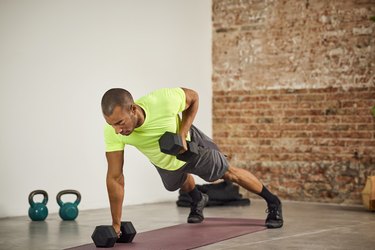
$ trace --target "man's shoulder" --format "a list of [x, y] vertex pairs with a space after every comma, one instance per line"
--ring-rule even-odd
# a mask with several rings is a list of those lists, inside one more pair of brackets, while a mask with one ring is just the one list
[[167, 99], [175, 95], [179, 95], [184, 94], [184, 92], [182, 88], [178, 87], [173, 87], [175, 88], [163, 88], [157, 89], [136, 100], [135, 103], [141, 103], [151, 101], [155, 101], [160, 100]]

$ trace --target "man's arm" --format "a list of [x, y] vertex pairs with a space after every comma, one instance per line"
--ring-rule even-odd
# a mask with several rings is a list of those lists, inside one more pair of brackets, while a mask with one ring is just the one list
[[113, 152], [107, 152], [106, 155], [108, 166], [106, 181], [108, 194], [109, 198], [112, 218], [112, 224], [115, 230], [119, 235], [120, 231], [121, 220], [122, 210], [122, 205], [124, 197], [124, 178], [123, 171], [124, 155], [124, 151], [117, 151]]
[[[181, 88], [184, 90], [186, 98], [186, 104], [185, 109], [182, 113], [182, 121], [180, 129], [180, 134], [182, 138], [186, 138], [194, 119], [198, 110], [199, 104], [199, 96], [197, 92], [193, 90], [185, 88]], [[181, 140], [183, 141], [185, 150], [187, 150], [186, 140]]]

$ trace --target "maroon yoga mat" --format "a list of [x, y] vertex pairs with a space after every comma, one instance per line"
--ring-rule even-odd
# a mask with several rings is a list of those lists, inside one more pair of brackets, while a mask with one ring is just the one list
[[[188, 224], [188, 223], [162, 228], [137, 234], [132, 243], [116, 243], [113, 249], [128, 249], [171, 250], [180, 250], [191, 249], [211, 244], [228, 239], [255, 232], [260, 231], [265, 229], [264, 220], [227, 218], [206, 218], [203, 223], [197, 224]], [[93, 243], [71, 248], [69, 249], [82, 250], [97, 249]]]

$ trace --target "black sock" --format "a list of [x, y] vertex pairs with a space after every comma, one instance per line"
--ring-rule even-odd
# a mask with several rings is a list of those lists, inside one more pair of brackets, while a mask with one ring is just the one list
[[263, 185], [261, 193], [257, 194], [266, 200], [267, 204], [275, 204], [279, 205], [280, 203], [279, 199], [273, 194], [264, 186]]
[[188, 193], [191, 198], [192, 198], [193, 202], [193, 203], [197, 203], [202, 199], [202, 195], [200, 191], [196, 188], [198, 187], [194, 187], [194, 189]]

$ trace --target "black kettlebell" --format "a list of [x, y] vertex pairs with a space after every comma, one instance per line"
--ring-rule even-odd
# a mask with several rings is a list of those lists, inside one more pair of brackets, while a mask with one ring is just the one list
[[[29, 211], [28, 209], [28, 214], [31, 220], [36, 221], [44, 221], [48, 215], [48, 207], [47, 209], [48, 196], [47, 192], [43, 190], [35, 190], [30, 193], [28, 198], [30, 206]], [[44, 197], [42, 202], [34, 202], [33, 197], [38, 194], [42, 194]]]
[[[78, 207], [79, 204], [81, 200], [81, 195], [78, 191], [74, 190], [63, 190], [58, 193], [56, 198], [57, 202], [60, 207], [59, 214], [62, 220], [75, 220], [77, 217], [79, 212]], [[61, 197], [61, 196], [66, 194], [73, 194], [77, 196], [77, 198], [75, 202], [62, 202]]]

